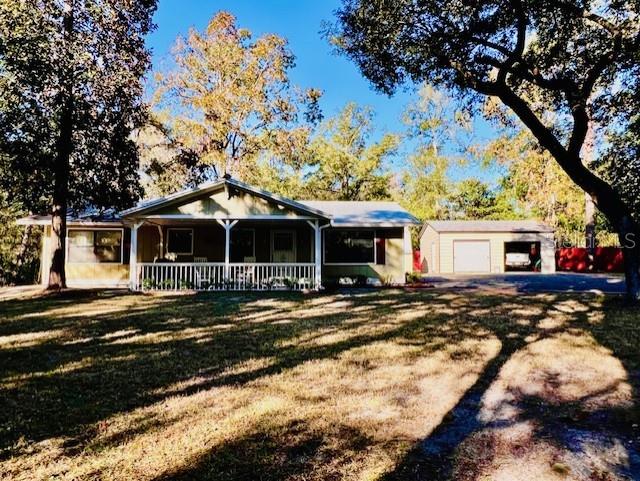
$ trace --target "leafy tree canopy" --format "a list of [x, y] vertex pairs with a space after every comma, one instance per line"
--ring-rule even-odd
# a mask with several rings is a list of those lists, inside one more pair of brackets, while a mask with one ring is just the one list
[[199, 162], [199, 158], [193, 152], [180, 150], [177, 140], [174, 136], [170, 126], [171, 121], [166, 114], [155, 112], [150, 115], [146, 124], [135, 133], [135, 140], [140, 153], [140, 167], [142, 174], [141, 178], [144, 194], [148, 198], [154, 198], [173, 193], [187, 186], [194, 186], [207, 180], [210, 171], [210, 167]]
[[399, 140], [395, 134], [385, 134], [379, 141], [371, 141], [373, 113], [369, 108], [358, 106], [354, 103], [348, 103], [339, 114], [323, 123], [310, 144], [310, 171], [306, 176], [306, 188], [309, 195], [319, 199], [352, 200], [373, 200], [389, 198], [390, 174], [385, 172], [385, 164], [396, 151]]
[[0, 286], [10, 284], [23, 283], [32, 284], [37, 281], [39, 262], [41, 231], [16, 225], [15, 219], [25, 214], [18, 203], [9, 202], [6, 195], [0, 192]]
[[510, 201], [509, 197], [504, 195], [501, 191], [494, 192], [488, 185], [476, 179], [465, 179], [458, 183], [454, 192], [450, 195], [449, 200], [450, 217], [455, 219], [476, 220], [484, 219], [493, 220], [514, 219], [519, 217]]
[[448, 177], [448, 172], [452, 164], [464, 164], [463, 156], [457, 156], [456, 152], [466, 150], [470, 121], [448, 95], [426, 84], [419, 89], [417, 97], [406, 109], [402, 119], [405, 126], [403, 143], [410, 146], [411, 152], [407, 154], [401, 170], [400, 183], [396, 197], [401, 204], [420, 220], [448, 218], [447, 201], [454, 185]]
[[572, 183], [566, 174], [557, 164], [548, 153], [542, 150], [527, 131], [517, 130], [506, 132], [489, 142], [484, 151], [485, 162], [495, 163], [507, 170], [501, 182], [503, 191], [517, 203], [524, 217], [538, 219], [554, 227], [559, 238], [578, 238], [584, 231], [584, 193]]
[[[69, 152], [68, 207], [80, 210], [89, 206], [100, 208], [122, 208], [130, 206], [139, 196], [137, 149], [130, 137], [131, 132], [145, 120], [145, 108], [142, 102], [142, 78], [149, 64], [149, 56], [144, 44], [144, 36], [153, 26], [151, 20], [157, 2], [150, 0], [106, 1], [84, 0], [65, 1], [42, 0], [31, 2], [0, 2], [0, 154], [0, 184], [14, 201], [18, 201], [31, 211], [48, 211], [53, 193], [57, 151], [61, 148], [60, 132], [65, 121], [62, 117], [61, 101], [64, 91], [69, 91], [71, 140], [64, 145]], [[73, 22], [65, 34], [64, 19], [73, 17]]]
[[609, 181], [631, 207], [632, 213], [636, 221], [640, 223], [640, 118], [631, 124], [626, 132], [615, 134], [610, 137], [609, 147], [602, 156], [595, 160], [594, 167], [605, 179]]
[[401, 176], [401, 184], [397, 196], [399, 203], [415, 216], [422, 221], [429, 220], [444, 219], [448, 217], [447, 201], [452, 189], [452, 184], [447, 174], [450, 163], [448, 157], [439, 155], [434, 149], [425, 148], [418, 151], [407, 159], [406, 165]]
[[299, 151], [308, 141], [309, 128], [304, 122], [313, 123], [321, 118], [318, 103], [321, 93], [315, 89], [301, 90], [292, 86], [288, 77], [290, 69], [294, 66], [294, 57], [288, 48], [286, 40], [276, 35], [270, 34], [254, 39], [250, 31], [237, 25], [235, 17], [228, 12], [219, 12], [211, 20], [203, 33], [192, 29], [186, 38], [179, 38], [174, 49], [175, 70], [157, 73], [158, 88], [155, 95], [155, 110], [169, 114], [157, 117], [166, 121], [163, 128], [170, 140], [172, 161], [165, 165], [160, 161], [152, 166], [151, 174], [158, 175], [164, 170], [172, 171], [176, 165], [182, 164], [182, 169], [192, 171], [194, 179], [227, 174], [250, 182], [258, 162], [265, 160], [296, 164]]

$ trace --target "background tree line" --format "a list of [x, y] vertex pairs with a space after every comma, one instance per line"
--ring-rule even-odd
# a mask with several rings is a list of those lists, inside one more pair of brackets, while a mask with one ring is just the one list
[[[129, 207], [141, 197], [166, 194], [225, 174], [289, 197], [346, 200], [396, 199], [420, 219], [539, 219], [556, 227], [561, 238], [581, 239], [586, 228], [584, 185], [577, 186], [574, 172], [558, 160], [559, 153], [540, 141], [540, 135], [511, 103], [510, 88], [546, 112], [558, 136], [572, 136], [567, 112], [552, 107], [561, 104], [563, 91], [551, 89], [553, 81], [522, 71], [525, 67], [509, 62], [499, 95], [465, 95], [474, 89], [438, 63], [442, 78], [412, 71], [418, 61], [430, 66], [431, 57], [405, 58], [403, 50], [395, 52], [399, 65], [386, 58], [375, 62], [379, 70], [368, 70], [366, 59], [383, 55], [387, 46], [374, 43], [383, 26], [375, 23], [381, 12], [395, 22], [407, 2], [399, 2], [394, 11], [349, 0], [338, 15], [338, 29], [326, 33], [338, 49], [350, 55], [377, 86], [389, 92], [398, 81], [392, 72], [401, 72], [422, 85], [393, 132], [379, 133], [373, 110], [347, 101], [341, 111], [329, 116], [320, 109], [322, 92], [313, 86], [293, 86], [289, 77], [296, 60], [285, 39], [273, 34], [255, 37], [228, 12], [217, 12], [203, 31], [192, 30], [176, 41], [171, 69], [154, 72], [149, 104], [143, 101], [143, 82], [151, 63], [143, 38], [154, 27], [150, 21], [157, 2], [69, 0], [60, 2], [42, 0], [37, 2], [0, 2], [0, 170], [3, 174], [0, 214], [10, 220], [30, 212], [52, 213], [56, 244], [50, 286], [63, 287], [64, 212]], [[598, 148], [588, 168], [605, 180], [637, 223], [640, 176], [636, 83], [599, 104], [600, 125], [621, 125], [618, 129], [597, 129], [596, 137], [607, 148]], [[27, 242], [24, 230], [7, 221], [7, 234], [2, 236], [0, 282], [30, 281], [33, 274], [34, 242]], [[502, 55], [521, 37], [517, 28], [497, 42], [487, 33], [504, 27], [490, 15], [480, 37], [482, 47]], [[597, 44], [602, 28], [576, 23], [561, 35]], [[466, 7], [433, 1], [422, 7], [434, 18], [461, 16]], [[580, 65], [582, 52], [570, 52], [560, 60], [556, 52], [537, 56], [551, 64]], [[492, 139], [479, 141], [473, 130], [474, 119], [482, 117], [492, 124]], [[597, 217], [600, 234], [619, 230], [613, 215]], [[528, 25], [547, 15], [533, 2], [525, 7]], [[484, 83], [482, 62], [465, 57], [465, 66]], [[561, 14], [576, 19], [590, 10], [586, 7], [560, 8]], [[469, 176], [484, 169], [496, 180], [490, 184]], [[500, 2], [479, 2], [477, 9], [505, 8]], [[459, 32], [447, 30], [442, 38], [460, 42]], [[629, 19], [622, 36], [638, 26]], [[625, 57], [625, 68], [634, 68], [634, 59]], [[597, 204], [602, 208], [602, 195], [592, 190]], [[438, 45], [455, 56], [465, 52]], [[510, 84], [518, 75], [524, 78], [516, 87]]]
[[[420, 219], [511, 219], [536, 218], [554, 225], [562, 238], [582, 239], [585, 226], [584, 197], [548, 154], [538, 148], [534, 139], [507, 113], [489, 105], [485, 108], [495, 130], [493, 140], [475, 146], [471, 120], [461, 105], [443, 92], [424, 84], [399, 121], [397, 131], [379, 134], [374, 138], [376, 114], [367, 107], [348, 102], [341, 111], [326, 119], [319, 108], [322, 93], [317, 89], [292, 86], [288, 77], [295, 60], [284, 39], [271, 35], [255, 39], [248, 30], [240, 28], [231, 14], [221, 12], [212, 19], [205, 32], [192, 31], [176, 43], [173, 71], [157, 73], [152, 122], [138, 136], [147, 194], [162, 195], [225, 173], [288, 197], [342, 200], [397, 200]], [[473, 178], [451, 179], [451, 166], [460, 166], [469, 173], [481, 168], [499, 172], [493, 186]]]

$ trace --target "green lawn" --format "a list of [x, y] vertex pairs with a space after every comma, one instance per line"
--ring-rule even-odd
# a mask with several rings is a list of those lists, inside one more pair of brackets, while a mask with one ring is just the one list
[[445, 479], [470, 480], [577, 479], [608, 480], [640, 477], [638, 390], [640, 386], [640, 316], [617, 299], [585, 295], [528, 295], [469, 291], [435, 291], [406, 292], [385, 290], [350, 294], [207, 294], [170, 297], [72, 291], [61, 298], [35, 297], [0, 301], [0, 479], [30, 480], [178, 480], [199, 479], [232, 480], [358, 480]]

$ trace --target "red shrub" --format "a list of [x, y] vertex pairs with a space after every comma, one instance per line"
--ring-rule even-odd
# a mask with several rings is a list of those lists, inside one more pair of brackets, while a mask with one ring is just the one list
[[585, 248], [577, 248], [561, 248], [556, 251], [556, 262], [558, 270], [564, 271], [581, 272], [586, 272], [589, 270], [590, 262], [587, 249]]
[[604, 272], [624, 272], [624, 262], [622, 249], [614, 247], [600, 247], [595, 249], [594, 262], [593, 261], [594, 270]]
[[421, 258], [420, 250], [414, 250], [413, 253], [413, 271], [416, 272], [421, 272], [422, 269]]
[[602, 247], [596, 248], [594, 252], [593, 261], [591, 261], [587, 248], [561, 248], [556, 251], [556, 259], [557, 269], [561, 271], [582, 272], [596, 271], [597, 272], [624, 272], [623, 254], [621, 248], [611, 247]]

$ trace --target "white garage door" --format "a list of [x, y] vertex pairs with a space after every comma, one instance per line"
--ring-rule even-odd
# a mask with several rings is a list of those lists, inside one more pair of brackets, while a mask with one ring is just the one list
[[454, 272], [459, 273], [491, 273], [490, 252], [490, 241], [477, 241], [454, 241]]

